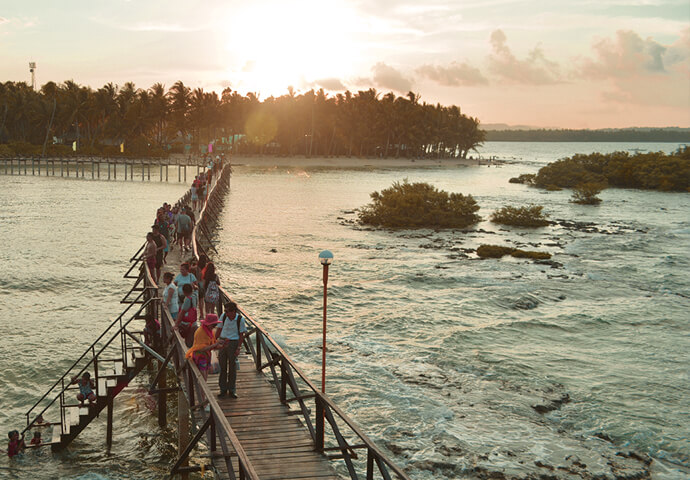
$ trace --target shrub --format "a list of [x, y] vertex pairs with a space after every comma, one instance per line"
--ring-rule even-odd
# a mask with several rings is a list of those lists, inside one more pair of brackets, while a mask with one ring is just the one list
[[510, 255], [516, 258], [528, 258], [538, 260], [546, 260], [551, 258], [551, 254], [545, 252], [529, 251], [522, 250], [510, 247], [484, 244], [477, 249], [477, 255], [481, 258], [500, 258], [506, 255]]
[[600, 184], [590, 183], [585, 183], [577, 186], [574, 189], [571, 202], [586, 205], [598, 205], [602, 200], [596, 196], [604, 189]]
[[526, 227], [540, 227], [550, 224], [545, 215], [542, 211], [544, 206], [532, 205], [521, 207], [505, 206], [492, 213], [491, 217], [491, 221], [495, 223], [506, 225]]
[[359, 210], [359, 219], [361, 223], [376, 226], [399, 228], [463, 228], [476, 223], [482, 219], [476, 212], [480, 209], [472, 196], [442, 191], [427, 183], [409, 183], [406, 179], [402, 182], [396, 182], [389, 188], [371, 194], [372, 202]]
[[536, 175], [534, 174], [522, 174], [517, 177], [510, 178], [509, 183], [525, 184], [529, 185], [533, 185]]

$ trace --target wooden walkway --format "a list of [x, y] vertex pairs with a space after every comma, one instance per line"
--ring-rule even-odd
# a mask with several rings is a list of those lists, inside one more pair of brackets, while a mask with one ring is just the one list
[[[305, 480], [336, 480], [342, 478], [337, 475], [330, 462], [324, 455], [314, 450], [314, 443], [307, 429], [286, 405], [282, 404], [277, 390], [264, 373], [257, 371], [251, 357], [243, 351], [240, 357], [241, 368], [237, 373], [237, 388], [238, 400], [228, 397], [218, 398], [219, 389], [218, 375], [209, 375], [207, 382], [254, 467], [262, 480], [296, 479]], [[192, 253], [182, 253], [177, 245], [169, 254], [161, 272], [169, 271], [177, 275], [181, 262], [191, 260]], [[222, 478], [230, 478], [222, 456], [212, 461]], [[235, 476], [240, 479], [239, 472], [235, 470]], [[233, 462], [234, 467], [238, 468], [238, 462]], [[223, 277], [223, 272], [219, 271], [219, 276]]]
[[[315, 451], [313, 441], [306, 427], [280, 402], [277, 390], [263, 373], [257, 371], [252, 360], [243, 354], [240, 359], [241, 367], [237, 377], [237, 388], [238, 400], [228, 397], [218, 398], [218, 402], [256, 470], [262, 480], [295, 479], [310, 480], [335, 480], [340, 478], [333, 469], [329, 461], [321, 454]], [[219, 392], [217, 375], [209, 375], [208, 383], [215, 395]], [[225, 468], [225, 463], [221, 461], [215, 463], [220, 472]], [[235, 474], [239, 479], [239, 473], [235, 470]]]

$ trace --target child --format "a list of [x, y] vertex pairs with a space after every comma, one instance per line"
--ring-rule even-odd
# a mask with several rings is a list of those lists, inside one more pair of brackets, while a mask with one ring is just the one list
[[42, 445], [41, 433], [42, 432], [36, 431], [30, 443], [33, 446], [38, 446]]
[[150, 346], [154, 344], [155, 340], [158, 338], [160, 329], [160, 322], [151, 314], [145, 314], [145, 321], [146, 321], [144, 330], [143, 330], [145, 338], [145, 343]]
[[44, 419], [42, 414], [41, 414], [37, 416], [34, 422], [34, 427], [41, 427], [50, 426], [51, 424], [50, 422], [46, 422]]
[[79, 381], [76, 376], [72, 378], [71, 384], [78, 384], [79, 386], [80, 392], [77, 396], [77, 400], [81, 401], [80, 406], [81, 407], [85, 406], [84, 403], [87, 398], [91, 406], [96, 400], [96, 396], [93, 390], [95, 386], [90, 376], [90, 372], [85, 372], [82, 377]]
[[19, 433], [16, 429], [8, 433], [9, 441], [7, 451], [7, 455], [11, 458], [17, 455], [22, 453], [26, 446], [23, 438], [20, 438]]

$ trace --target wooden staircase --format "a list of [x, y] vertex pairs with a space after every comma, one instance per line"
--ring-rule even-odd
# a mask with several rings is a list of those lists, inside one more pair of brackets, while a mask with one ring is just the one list
[[99, 360], [98, 365], [99, 374], [95, 391], [97, 400], [90, 406], [87, 400], [82, 408], [76, 399], [76, 395], [79, 391], [78, 386], [74, 385], [66, 390], [74, 398], [74, 403], [66, 403], [61, 405], [62, 413], [62, 422], [54, 425], [50, 443], [52, 451], [59, 451], [67, 447], [108, 405], [130, 382], [133, 378], [137, 376], [149, 361], [149, 355], [142, 347], [134, 346], [126, 346], [126, 361], [121, 359]]
[[[26, 413], [26, 427], [22, 432], [22, 436], [31, 430], [45, 427], [47, 421], [52, 427], [52, 437], [43, 439], [43, 445], [50, 445], [53, 451], [59, 451], [67, 447], [104, 409], [108, 408], [108, 443], [112, 437], [112, 412], [114, 399], [148, 363], [152, 357], [161, 358], [145, 341], [145, 336], [143, 331], [145, 315], [155, 313], [159, 302], [154, 293], [141, 288], [141, 292], [135, 299], [128, 301], [129, 305], [53, 385]], [[79, 386], [72, 383], [72, 378], [81, 378], [87, 371], [90, 375], [95, 387], [96, 401], [91, 404], [86, 399], [83, 407], [78, 400]], [[129, 310], [136, 310], [133, 314]]]

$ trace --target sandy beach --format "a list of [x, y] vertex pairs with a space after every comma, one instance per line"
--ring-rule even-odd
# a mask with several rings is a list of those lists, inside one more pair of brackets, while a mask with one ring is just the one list
[[411, 167], [415, 168], [426, 167], [465, 167], [478, 165], [477, 159], [439, 159], [375, 158], [344, 157], [305, 157], [301, 156], [289, 157], [284, 157], [253, 155], [249, 156], [238, 155], [230, 157], [233, 165], [240, 165], [267, 168], [277, 167], [308, 168], [392, 168]]

